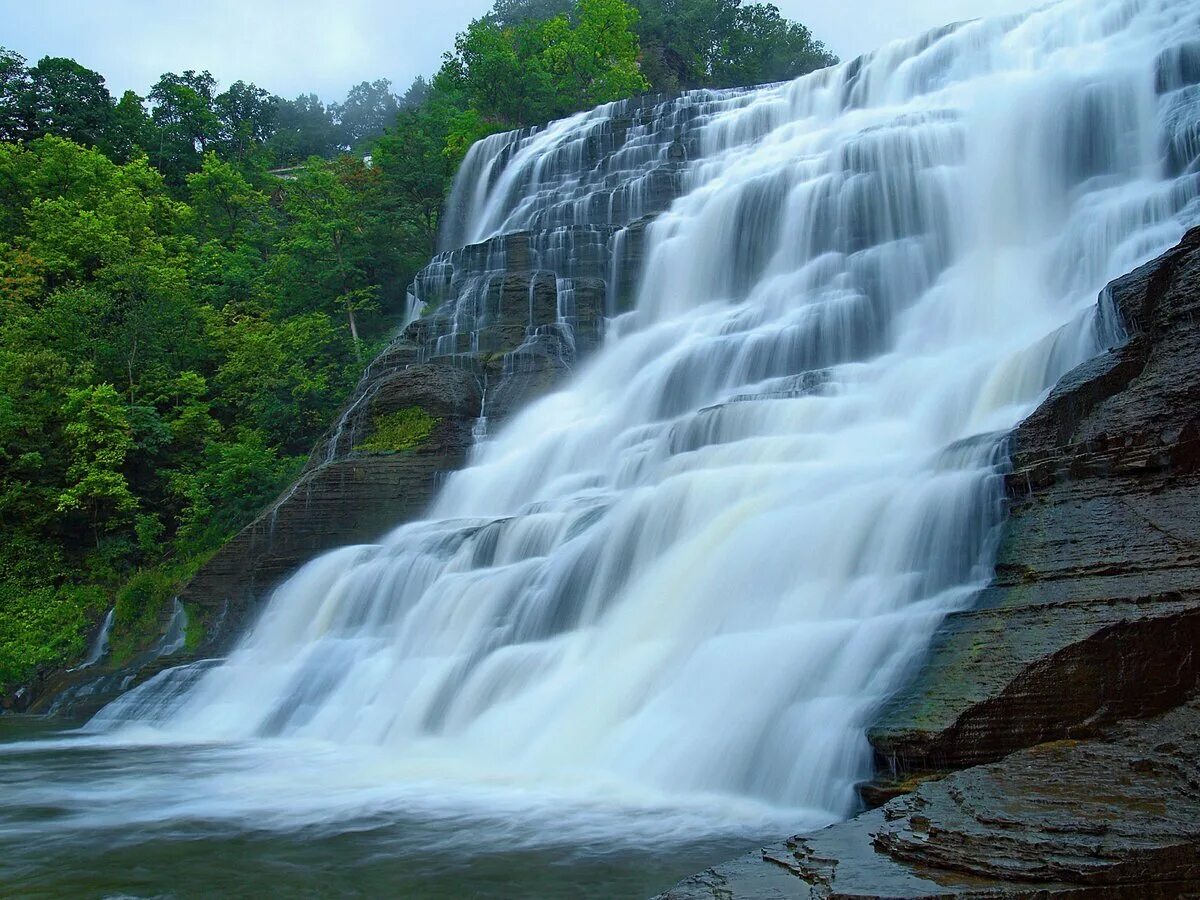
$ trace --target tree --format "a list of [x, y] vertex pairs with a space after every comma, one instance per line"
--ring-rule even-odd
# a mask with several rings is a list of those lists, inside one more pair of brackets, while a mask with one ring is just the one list
[[218, 121], [218, 140], [222, 157], [239, 161], [245, 160], [253, 148], [262, 145], [273, 133], [278, 113], [279, 99], [251, 83], [236, 81], [225, 91], [214, 98], [213, 105]]
[[20, 141], [29, 135], [33, 127], [29, 106], [29, 98], [31, 83], [24, 57], [12, 51], [0, 46], [0, 141]]
[[524, 21], [507, 26], [487, 17], [476, 20], [456, 39], [455, 52], [447, 55], [434, 86], [448, 94], [461, 96], [466, 105], [486, 117], [510, 126], [536, 123], [602, 103], [636, 94], [649, 88], [638, 67], [638, 40], [633, 28], [638, 19], [637, 10], [623, 0], [578, 0], [570, 16], [560, 15], [544, 21]]
[[186, 174], [197, 170], [208, 145], [218, 139], [220, 132], [220, 121], [214, 107], [215, 80], [210, 73], [188, 70], [181, 74], [165, 73], [150, 91], [149, 98], [153, 106], [151, 118], [156, 129], [157, 147], [149, 147], [151, 159], [171, 184], [182, 185]]
[[70, 59], [46, 56], [29, 71], [29, 111], [33, 125], [33, 136], [53, 134], [83, 145], [109, 150], [108, 134], [113, 118], [113, 101], [102, 76]]
[[289, 226], [275, 262], [276, 273], [283, 283], [289, 285], [295, 296], [310, 296], [315, 304], [330, 303], [344, 313], [356, 356], [361, 358], [361, 338], [358, 322], [359, 314], [374, 308], [377, 289], [369, 273], [372, 252], [379, 239], [380, 216], [364, 196], [378, 187], [379, 176], [352, 158], [344, 157], [338, 167], [311, 162], [285, 192], [283, 207]]
[[486, 17], [489, 21], [502, 28], [509, 28], [547, 20], [560, 15], [570, 15], [574, 6], [574, 0], [496, 0], [491, 11]]
[[67, 471], [68, 487], [59, 495], [58, 510], [63, 511], [80, 508], [87, 511], [97, 546], [102, 535], [123, 519], [129, 519], [138, 505], [121, 471], [127, 454], [133, 445], [128, 415], [121, 397], [110, 384], [101, 384], [69, 390], [63, 412], [68, 423], [64, 429], [71, 455], [71, 464]]
[[265, 144], [276, 165], [294, 165], [305, 161], [310, 157], [330, 158], [339, 151], [340, 137], [332, 113], [315, 94], [306, 94], [289, 101], [283, 100], [278, 102], [276, 112], [276, 128]]
[[722, 35], [713, 52], [708, 67], [708, 74], [713, 84], [719, 86], [731, 86], [787, 80], [832, 64], [837, 61], [804, 25], [786, 20], [774, 4], [753, 4], [739, 7], [733, 17], [733, 27]]
[[381, 134], [394, 120], [400, 109], [400, 100], [391, 92], [391, 82], [386, 79], [379, 79], [373, 82], [364, 81], [351, 88], [344, 102], [334, 106], [333, 111], [338, 121], [341, 146], [346, 149], [360, 150], [368, 139]]
[[212, 151], [205, 155], [200, 171], [187, 176], [186, 181], [193, 211], [201, 234], [231, 244], [245, 241], [249, 232], [267, 213], [267, 198], [252, 187], [243, 174], [232, 164], [221, 159]]
[[413, 109], [421, 107], [430, 101], [433, 96], [433, 88], [431, 82], [422, 76], [417, 76], [400, 99], [400, 105], [402, 109]]
[[650, 87], [638, 68], [639, 42], [634, 28], [639, 15], [636, 9], [622, 0], [577, 0], [574, 25], [562, 14], [544, 22], [538, 31], [542, 45], [541, 58], [553, 84], [553, 115], [564, 115], [574, 111], [642, 93]]
[[382, 185], [387, 196], [402, 206], [394, 218], [406, 225], [415, 225], [419, 233], [417, 255], [425, 258], [431, 254], [437, 237], [440, 215], [458, 167], [467, 146], [491, 130], [481, 121], [441, 99], [400, 113], [393, 128], [375, 142], [372, 153], [373, 166], [382, 174]]
[[643, 65], [655, 89], [667, 91], [704, 87], [733, 87], [791, 79], [838, 61], [803, 25], [784, 19], [774, 4], [742, 4], [742, 0], [636, 0], [642, 17], [639, 29], [643, 50]]
[[153, 143], [152, 124], [146, 112], [140, 97], [134, 91], [125, 91], [113, 108], [106, 140], [107, 152], [113, 161], [119, 163], [127, 163], [146, 151], [148, 145]]

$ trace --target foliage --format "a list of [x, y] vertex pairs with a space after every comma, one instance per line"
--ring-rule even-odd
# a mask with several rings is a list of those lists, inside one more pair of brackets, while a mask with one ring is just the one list
[[373, 420], [371, 434], [367, 439], [358, 443], [355, 449], [369, 452], [392, 453], [401, 452], [416, 448], [426, 440], [440, 420], [430, 416], [422, 407], [412, 406], [390, 413], [376, 416]]
[[[250, 520], [289, 480], [360, 372], [350, 331], [333, 316], [352, 302], [363, 342], [376, 341], [386, 328], [384, 315], [361, 315], [363, 292], [381, 289], [369, 280], [385, 270], [388, 248], [364, 243], [387, 240], [383, 195], [363, 184], [364, 165], [313, 163], [312, 182], [343, 203], [336, 216], [318, 204], [305, 222], [294, 211], [312, 202], [313, 189], [304, 179], [263, 189], [265, 174], [209, 150], [176, 189], [143, 156], [119, 165], [100, 151], [54, 136], [0, 145], [0, 183], [5, 202], [0, 228], [0, 522], [7, 536], [0, 551], [0, 686], [82, 653], [82, 635], [114, 597], [118, 608], [114, 647], [128, 654], [160, 624], [163, 600], [186, 570]], [[335, 258], [312, 252], [307, 244], [323, 216], [353, 232], [354, 296], [346, 301], [334, 288], [345, 275]], [[360, 221], [376, 227], [358, 234]]]
[[[640, 69], [654, 91], [668, 93], [690, 88], [743, 86], [792, 79], [838, 61], [804, 25], [785, 19], [773, 3], [744, 3], [740, 0], [630, 0], [639, 15], [635, 28], [640, 45]], [[497, 0], [488, 19], [503, 29], [572, 13], [573, 0]]]
[[99, 589], [86, 586], [42, 587], [27, 587], [12, 582], [0, 581], [0, 684], [16, 684], [38, 668], [62, 666], [81, 659], [86, 651], [85, 634], [91, 617], [102, 614], [105, 595]]
[[163, 618], [168, 605], [180, 586], [173, 573], [163, 568], [151, 568], [136, 572], [116, 595], [114, 620], [110, 640], [110, 652], [114, 661], [119, 664], [128, 660], [138, 648], [139, 643], [144, 636], [154, 633]]
[[444, 65], [435, 82], [436, 87], [464, 98], [468, 106], [486, 117], [511, 125], [543, 121], [602, 103], [634, 95], [649, 88], [638, 67], [638, 42], [633, 28], [639, 13], [623, 0], [578, 0], [570, 17], [564, 14], [541, 20], [525, 20], [505, 25], [487, 17], [473, 21], [466, 31], [457, 37], [454, 54], [447, 54]]

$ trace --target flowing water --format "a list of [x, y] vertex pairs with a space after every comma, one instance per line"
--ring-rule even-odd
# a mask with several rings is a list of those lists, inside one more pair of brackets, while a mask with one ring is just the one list
[[586, 225], [618, 266], [626, 226], [653, 211], [666, 172], [677, 199], [647, 226], [636, 294], [609, 323], [603, 345], [564, 387], [480, 440], [470, 467], [449, 479], [425, 521], [315, 559], [276, 591], [258, 624], [228, 659], [164, 673], [100, 713], [83, 732], [0, 745], [0, 879], [31, 892], [118, 891], [135, 894], [394, 892], [418, 896], [641, 896], [759, 841], [834, 821], [855, 811], [854, 783], [871, 773], [865, 726], [917, 661], [945, 612], [963, 606], [987, 578], [1002, 507], [1003, 439], [1066, 371], [1115, 340], [1118, 325], [1096, 308], [1105, 283], [1173, 244], [1200, 215], [1200, 11], [1192, 0], [1068, 0], [1028, 15], [953, 26], [792, 83], [750, 91], [702, 92], [656, 107], [607, 106], [534, 132], [492, 137], [472, 150], [454, 191], [444, 237], [446, 248], [530, 229], [548, 253]]

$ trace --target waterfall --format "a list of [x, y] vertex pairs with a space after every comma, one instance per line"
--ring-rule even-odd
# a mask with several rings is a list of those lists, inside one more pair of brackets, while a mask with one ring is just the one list
[[70, 671], [74, 671], [90, 667], [101, 661], [108, 654], [111, 632], [115, 617], [115, 607], [111, 607], [107, 612], [104, 619], [89, 648], [88, 654], [84, 661]]
[[[92, 727], [158, 739], [344, 746], [346, 768], [378, 749], [388, 764], [343, 774], [355, 790], [312, 787], [302, 806], [369, 805], [365, 797], [382, 782], [451, 784], [478, 797], [543, 792], [601, 803], [716, 809], [725, 817], [771, 815], [797, 829], [852, 813], [855, 782], [871, 773], [865, 727], [918, 661], [945, 613], [965, 606], [988, 577], [1003, 506], [1004, 437], [1068, 370], [1100, 351], [1111, 330], [1095, 313], [1103, 285], [1171, 245], [1200, 217], [1199, 12], [1193, 0], [1066, 0], [1026, 15], [959, 24], [786, 84], [605, 106], [538, 129], [488, 138], [470, 151], [447, 211], [441, 259], [414, 288], [415, 301], [438, 303], [458, 247], [526, 231], [543, 267], [571, 279], [573, 238], [582, 231], [609, 255], [595, 262], [610, 283], [605, 340], [566, 385], [480, 439], [468, 468], [450, 477], [424, 520], [402, 526], [373, 545], [348, 547], [314, 559], [275, 591], [257, 624], [228, 659], [188, 674], [164, 673], [100, 713]], [[618, 274], [635, 229], [640, 232], [637, 272]], [[615, 298], [620, 278], [630, 279], [630, 298]]]

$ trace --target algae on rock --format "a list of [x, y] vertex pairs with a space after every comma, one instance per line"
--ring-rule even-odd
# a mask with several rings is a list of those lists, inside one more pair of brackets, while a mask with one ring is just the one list
[[376, 453], [396, 453], [414, 449], [427, 440], [440, 420], [432, 416], [419, 406], [411, 406], [389, 413], [375, 416], [372, 421], [372, 431], [368, 438], [356, 444], [355, 450]]

